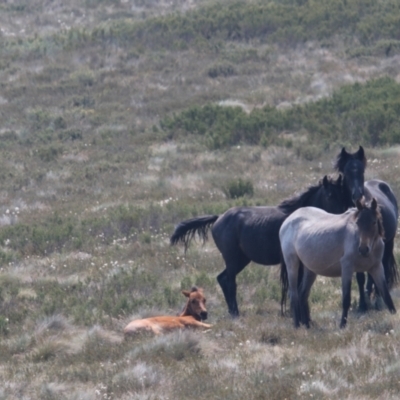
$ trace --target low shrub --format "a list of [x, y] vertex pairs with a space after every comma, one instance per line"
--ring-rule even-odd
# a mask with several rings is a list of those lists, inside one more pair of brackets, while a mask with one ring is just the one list
[[247, 180], [240, 178], [229, 181], [226, 186], [223, 190], [227, 197], [233, 199], [246, 196], [251, 197], [252, 197], [254, 193], [254, 189], [253, 184], [250, 180]]
[[[329, 143], [342, 142], [366, 143], [372, 146], [400, 143], [400, 124], [397, 117], [400, 110], [400, 85], [394, 80], [388, 77], [372, 80], [363, 85], [359, 83], [342, 87], [330, 97], [314, 102], [296, 106], [286, 110], [281, 110], [268, 106], [261, 109], [256, 109], [247, 115], [241, 107], [226, 107], [210, 104], [200, 107], [196, 106], [161, 121], [161, 127], [173, 136], [194, 134], [204, 138], [207, 145], [211, 148], [218, 148], [243, 143], [268, 145], [275, 142], [279, 144], [282, 140], [278, 135], [283, 131], [308, 133], [309, 141], [323, 143], [329, 148]], [[316, 150], [300, 144], [297, 149], [298, 154], [308, 160], [316, 158]]]

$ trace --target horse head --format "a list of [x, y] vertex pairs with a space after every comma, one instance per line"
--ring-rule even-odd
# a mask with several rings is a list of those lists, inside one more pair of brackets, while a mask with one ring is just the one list
[[350, 196], [351, 200], [354, 204], [364, 196], [364, 173], [367, 163], [363, 147], [359, 145], [359, 150], [354, 153], [348, 153], [343, 146], [341, 153], [338, 156], [334, 168], [343, 175], [344, 185], [345, 189]]
[[377, 238], [383, 239], [384, 233], [381, 214], [375, 198], [373, 198], [369, 207], [365, 203], [364, 198], [361, 200], [357, 200], [356, 203], [357, 210], [356, 217], [356, 223], [358, 227], [360, 237], [359, 252], [362, 256], [367, 257], [372, 249]]
[[192, 287], [191, 291], [183, 290], [182, 292], [188, 299], [187, 303], [181, 315], [179, 316], [184, 316], [189, 315], [193, 316], [196, 320], [200, 321], [202, 320], [206, 320], [208, 315], [207, 310], [205, 305], [206, 303], [206, 299], [203, 293], [203, 289], [195, 287]]
[[335, 180], [329, 176], [325, 175], [322, 181], [322, 185], [324, 192], [321, 208], [330, 213], [335, 214], [340, 214], [346, 211], [347, 207], [344, 198], [342, 182], [342, 174]]

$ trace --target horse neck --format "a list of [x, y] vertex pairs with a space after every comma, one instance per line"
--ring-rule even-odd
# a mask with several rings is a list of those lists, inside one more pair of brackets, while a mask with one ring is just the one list
[[346, 178], [343, 174], [343, 184], [342, 182], [343, 188], [343, 197], [345, 205], [347, 208], [354, 207], [355, 205], [352, 199], [352, 196], [347, 184]]
[[189, 300], [188, 300], [183, 310], [179, 316], [180, 317], [191, 316], [197, 320], [200, 321], [200, 318], [192, 313], [189, 306]]
[[298, 209], [302, 207], [311, 206], [318, 206], [320, 200], [321, 192], [320, 194], [321, 185], [311, 187], [306, 191], [297, 196], [287, 199], [280, 203], [279, 207], [284, 213], [290, 214]]

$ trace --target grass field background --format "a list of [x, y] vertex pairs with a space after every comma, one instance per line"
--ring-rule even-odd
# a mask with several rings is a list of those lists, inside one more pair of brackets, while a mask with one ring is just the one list
[[[291, 318], [280, 316], [279, 268], [250, 264], [238, 277], [239, 319], [231, 320], [216, 278], [225, 265], [211, 238], [206, 244], [194, 242], [185, 255], [183, 247], [170, 247], [169, 238], [177, 222], [203, 214], [220, 214], [235, 205], [275, 205], [317, 183], [326, 174], [334, 174], [333, 163], [342, 146], [352, 152], [364, 145], [368, 161], [365, 179], [378, 178], [388, 182], [399, 199], [400, 194], [399, 49], [398, 25], [400, 10], [396, 1], [211, 1], [205, 0], [143, 1], [139, 0], [33, 1], [14, 0], [0, 5], [0, 398], [9, 399], [238, 399], [396, 399], [399, 391], [400, 316], [372, 309], [366, 315], [357, 314], [357, 293], [355, 281], [348, 327], [340, 331], [341, 281], [319, 277], [311, 292], [312, 329], [294, 329]], [[180, 291], [194, 285], [204, 287], [212, 330], [205, 332], [178, 332], [159, 337], [141, 336], [125, 341], [121, 330], [132, 319], [156, 314], [177, 315], [186, 300]], [[400, 289], [391, 291], [396, 307], [400, 308]], [[395, 257], [400, 264], [399, 242], [396, 238]]]

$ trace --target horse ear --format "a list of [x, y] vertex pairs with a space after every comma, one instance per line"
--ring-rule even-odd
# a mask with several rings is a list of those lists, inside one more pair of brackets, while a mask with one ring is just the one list
[[377, 202], [375, 198], [373, 198], [371, 204], [371, 208], [374, 212], [377, 208]]
[[190, 293], [192, 293], [186, 290], [182, 290], [182, 294], [186, 297], [190, 297]]
[[322, 182], [325, 189], [328, 189], [329, 187], [329, 183], [327, 175], [326, 175], [323, 177], [323, 181]]
[[338, 180], [337, 178], [337, 183], [340, 187], [342, 183], [342, 175], [339, 175]]
[[356, 155], [357, 159], [361, 161], [363, 164], [365, 169], [367, 165], [367, 161], [363, 147], [360, 144], [359, 149], [355, 155]]
[[348, 160], [349, 154], [345, 149], [345, 147], [343, 147], [340, 153], [337, 157], [335, 165], [334, 164], [334, 169], [335, 169], [340, 172], [343, 172], [345, 166]]
[[363, 208], [363, 204], [361, 200], [359, 199], [357, 199], [356, 202], [356, 206], [359, 211], [361, 211]]

